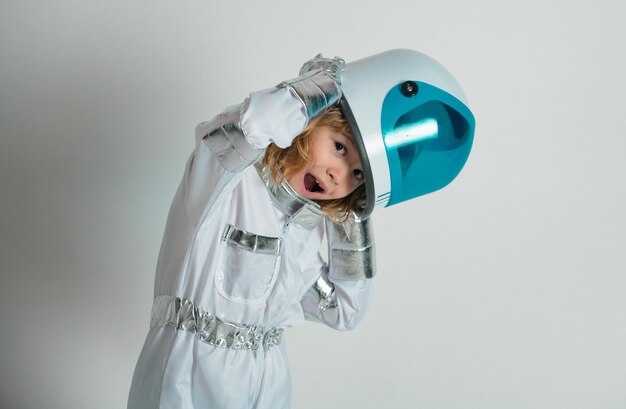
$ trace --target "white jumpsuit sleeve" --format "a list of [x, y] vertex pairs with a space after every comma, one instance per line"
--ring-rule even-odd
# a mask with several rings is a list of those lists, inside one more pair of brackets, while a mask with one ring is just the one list
[[316, 279], [301, 299], [301, 304], [308, 319], [320, 322], [339, 330], [346, 330], [353, 329], [363, 318], [372, 301], [373, 293], [373, 287], [371, 278], [375, 275], [375, 255], [372, 230], [368, 220], [356, 220], [356, 222], [341, 224], [326, 221], [328, 243], [329, 247], [329, 263], [324, 263], [319, 255], [304, 268], [318, 268], [319, 272]]
[[220, 194], [233, 188], [241, 177], [243, 170], [260, 159], [271, 142], [277, 141], [286, 146], [303, 130], [307, 123], [306, 110], [300, 99], [293, 95], [290, 89], [277, 87], [253, 93], [241, 104], [226, 109], [210, 121], [200, 123], [195, 130], [195, 148], [187, 163], [181, 187], [187, 208], [188, 217], [192, 223], [198, 222], [206, 210], [218, 204], [229, 195]]
[[340, 81], [337, 70], [341, 68], [341, 64], [337, 69], [323, 70], [318, 69], [306, 73], [295, 79], [281, 83], [277, 86], [251, 94], [242, 104], [228, 108], [212, 120], [199, 124], [196, 128], [196, 147], [187, 164], [181, 191], [185, 198], [188, 216], [192, 223], [199, 221], [207, 210], [229, 195], [220, 194], [233, 188], [241, 176], [244, 169], [261, 158], [267, 146], [272, 142], [282, 148], [289, 146], [294, 138], [304, 129], [311, 119], [325, 111], [328, 107], [337, 103], [341, 97]]
[[328, 274], [328, 267], [324, 262], [320, 270], [318, 278], [301, 299], [301, 304], [308, 320], [319, 322], [338, 330], [349, 330], [355, 328], [363, 319], [372, 300], [373, 294], [372, 280], [367, 279], [357, 280], [343, 280], [330, 278]]

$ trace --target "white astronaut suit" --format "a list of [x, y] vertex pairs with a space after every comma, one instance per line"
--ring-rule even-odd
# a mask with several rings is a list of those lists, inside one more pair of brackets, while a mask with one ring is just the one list
[[[290, 407], [290, 383], [283, 329], [303, 323], [305, 316], [340, 330], [353, 328], [362, 319], [372, 299], [372, 279], [375, 273], [374, 246], [369, 216], [373, 208], [393, 205], [443, 188], [459, 174], [470, 153], [476, 124], [459, 84], [446, 69], [430, 57], [412, 50], [391, 50], [343, 65], [343, 60], [318, 57], [304, 64], [299, 77], [268, 90], [254, 93], [241, 105], [231, 108], [196, 128], [196, 143], [170, 211], [157, 268], [151, 326], [133, 377], [128, 408], [282, 409]], [[309, 121], [332, 104], [338, 104], [353, 133], [365, 177], [364, 205], [346, 222], [337, 224], [324, 215], [318, 205], [297, 195], [286, 182], [276, 186], [258, 161], [271, 141], [284, 149]], [[318, 253], [325, 230], [329, 247], [329, 261], [326, 265]]]
[[[327, 220], [330, 242], [345, 242], [336, 257], [331, 254], [329, 267], [318, 254], [323, 240], [325, 215], [318, 205], [297, 195], [287, 183], [276, 186], [258, 161], [270, 141], [286, 147], [312, 117], [338, 101], [340, 92], [333, 76], [317, 69], [317, 74], [253, 94], [243, 104], [228, 109], [209, 122], [201, 123], [196, 129], [196, 147], [185, 168], [184, 176], [171, 206], [157, 267], [150, 329], [135, 370], [127, 408], [234, 408], [291, 408], [291, 385], [283, 329], [302, 324], [305, 316], [340, 330], [351, 329], [362, 319], [372, 299], [373, 243], [369, 227], [357, 220], [354, 232], [358, 240], [349, 239], [343, 226]], [[340, 231], [336, 239], [332, 229]]]

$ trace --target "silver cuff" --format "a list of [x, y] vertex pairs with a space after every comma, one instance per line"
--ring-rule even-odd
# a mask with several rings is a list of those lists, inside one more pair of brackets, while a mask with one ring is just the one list
[[326, 219], [326, 230], [329, 247], [329, 275], [333, 278], [348, 280], [368, 279], [374, 277], [376, 273], [374, 238], [371, 223], [368, 219], [361, 219], [353, 214], [348, 221], [343, 223], [336, 223], [330, 219]]
[[259, 160], [265, 151], [264, 149], [258, 149], [247, 140], [240, 124], [240, 104], [226, 109], [219, 117], [220, 126], [203, 136], [203, 138], [209, 148], [217, 158], [221, 165], [229, 172], [236, 172]]
[[342, 95], [340, 87], [337, 81], [328, 72], [317, 69], [292, 80], [282, 82], [279, 86], [285, 87], [289, 87], [302, 102], [306, 108], [307, 114], [307, 118], [309, 121], [318, 115], [324, 112], [328, 107], [338, 103]]
[[336, 297], [334, 284], [327, 278], [326, 273], [323, 273], [314, 284], [314, 288], [319, 296], [319, 309], [323, 312], [329, 309], [337, 307], [337, 301]]
[[265, 347], [279, 345], [282, 341], [283, 328], [276, 328], [266, 331], [264, 326], [233, 323], [222, 320], [213, 315], [199, 308], [192, 302], [183, 298], [165, 295], [155, 297], [152, 309], [150, 326], [154, 328], [168, 326], [173, 327], [178, 330], [183, 330], [194, 334], [199, 340], [218, 347], [239, 350], [257, 350], [262, 343]]

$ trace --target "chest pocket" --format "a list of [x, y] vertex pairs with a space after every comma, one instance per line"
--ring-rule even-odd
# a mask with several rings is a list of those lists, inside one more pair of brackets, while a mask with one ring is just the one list
[[222, 296], [232, 301], [249, 304], [264, 303], [273, 287], [277, 276], [282, 249], [282, 239], [277, 237], [269, 237], [250, 233], [239, 229], [229, 224], [222, 235], [220, 250], [220, 260], [217, 273], [215, 277], [215, 284], [217, 289]]

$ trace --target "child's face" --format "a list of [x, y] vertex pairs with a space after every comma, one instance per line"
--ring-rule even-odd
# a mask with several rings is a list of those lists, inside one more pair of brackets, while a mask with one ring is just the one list
[[315, 129], [311, 134], [311, 162], [301, 171], [289, 178], [288, 182], [294, 190], [307, 199], [316, 200], [327, 200], [345, 198], [364, 182], [364, 175], [361, 162], [355, 145], [348, 137], [328, 126], [322, 126]]

